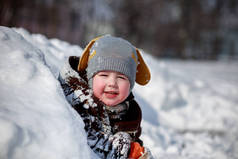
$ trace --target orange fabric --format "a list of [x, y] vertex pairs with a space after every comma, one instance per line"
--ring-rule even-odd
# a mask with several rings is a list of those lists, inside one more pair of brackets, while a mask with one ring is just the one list
[[137, 83], [141, 85], [145, 85], [150, 81], [151, 77], [151, 75], [149, 69], [146, 64], [139, 50], [137, 48], [136, 50], [137, 54], [139, 63], [137, 67], [136, 80]]
[[144, 147], [140, 146], [141, 145], [137, 142], [132, 142], [131, 145], [129, 157], [129, 159], [138, 159], [144, 152]]

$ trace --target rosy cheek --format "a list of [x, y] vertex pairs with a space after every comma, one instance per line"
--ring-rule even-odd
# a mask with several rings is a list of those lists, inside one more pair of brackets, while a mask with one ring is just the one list
[[103, 81], [99, 80], [94, 80], [93, 83], [93, 92], [96, 97], [100, 99], [103, 92], [104, 86], [103, 85]]

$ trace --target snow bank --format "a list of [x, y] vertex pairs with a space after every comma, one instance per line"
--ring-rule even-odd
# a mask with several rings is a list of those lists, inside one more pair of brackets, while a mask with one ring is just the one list
[[[57, 61], [63, 60], [63, 56], [50, 53], [52, 52], [57, 53], [56, 47], [51, 47], [43, 53], [40, 49], [34, 46], [31, 38], [26, 39], [11, 29], [0, 27], [0, 46], [1, 50], [0, 59], [0, 123], [0, 159], [6, 159], [10, 158], [19, 159], [30, 159], [34, 158], [38, 159], [47, 158], [54, 159], [77, 158], [91, 158], [91, 150], [87, 147], [86, 138], [83, 128], [83, 123], [64, 98], [64, 96], [59, 84], [52, 72], [58, 72], [50, 68], [55, 68]], [[52, 43], [45, 43], [46, 47], [54, 44]], [[51, 49], [55, 48], [55, 52]], [[59, 58], [52, 58], [56, 56]]]

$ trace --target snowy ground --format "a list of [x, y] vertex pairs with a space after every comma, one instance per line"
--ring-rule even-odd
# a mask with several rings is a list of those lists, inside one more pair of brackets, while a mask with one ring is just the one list
[[[238, 61], [232, 61], [206, 62], [157, 60], [147, 54], [143, 55], [151, 70], [152, 76], [151, 82], [146, 87], [135, 86], [134, 93], [143, 110], [143, 128], [142, 138], [146, 146], [150, 148], [155, 158], [164, 159], [238, 159]], [[81, 55], [82, 49], [78, 46], [72, 45], [57, 39], [47, 39], [44, 35], [34, 34], [32, 35], [23, 29], [12, 29], [0, 27], [0, 125], [0, 158], [3, 159], [44, 159], [61, 159], [96, 158], [86, 143], [86, 139], [83, 127], [83, 123], [79, 117], [66, 101], [57, 79], [58, 72], [67, 57], [71, 55]]]

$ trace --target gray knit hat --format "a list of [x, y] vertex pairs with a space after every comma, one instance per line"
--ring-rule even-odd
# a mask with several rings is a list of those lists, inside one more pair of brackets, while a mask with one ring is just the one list
[[124, 74], [129, 79], [130, 83], [130, 91], [134, 86], [135, 81], [140, 84], [144, 85], [148, 83], [150, 79], [150, 73], [141, 55], [137, 49], [131, 44], [127, 41], [121, 38], [115, 37], [109, 36], [111, 35], [107, 35], [98, 38], [91, 41], [85, 49], [79, 63], [78, 67], [78, 71], [86, 69], [87, 73], [87, 77], [89, 81], [89, 85], [92, 86], [92, 79], [95, 74], [101, 71], [109, 70], [118, 72]]
[[90, 50], [91, 55], [96, 54], [89, 60], [87, 69], [87, 76], [90, 85], [92, 84], [91, 80], [94, 75], [99, 72], [105, 70], [115, 71], [124, 74], [129, 79], [130, 83], [130, 88], [132, 89], [134, 85], [136, 76], [136, 71], [137, 65], [136, 61], [132, 58], [131, 58], [133, 53], [135, 57], [137, 60], [136, 52], [135, 48], [128, 42], [125, 40], [107, 35], [103, 37], [96, 41]]

